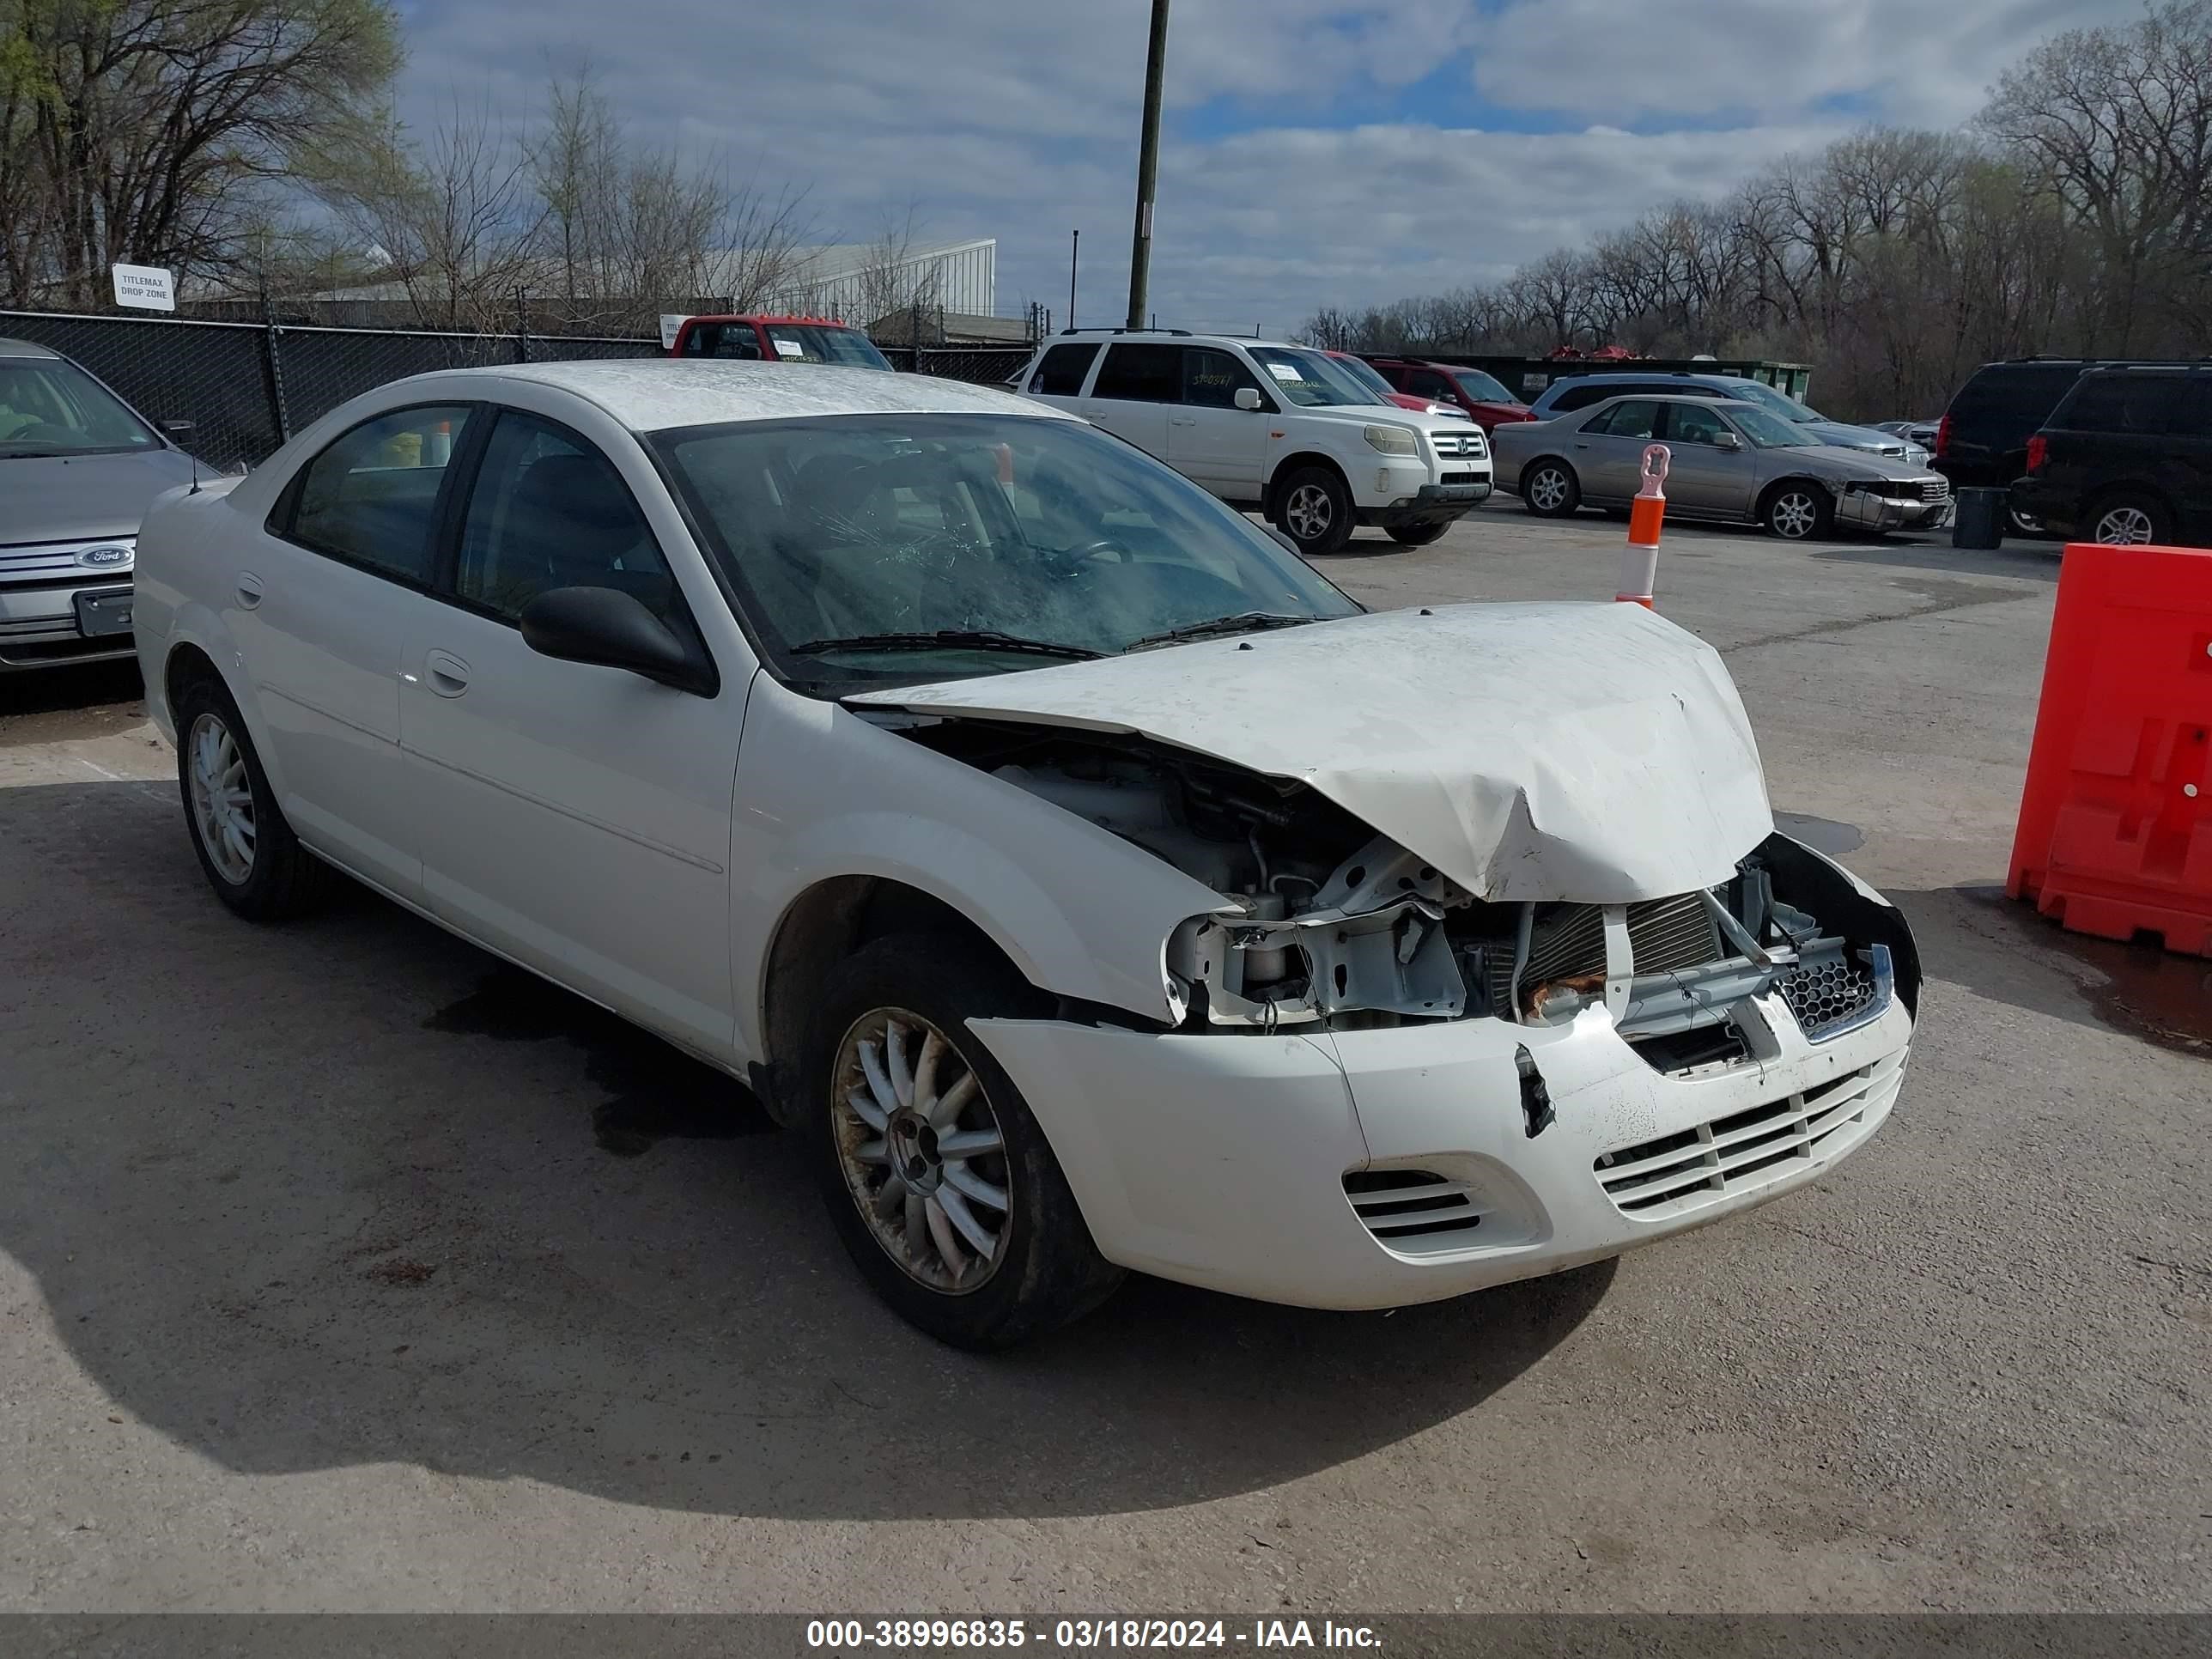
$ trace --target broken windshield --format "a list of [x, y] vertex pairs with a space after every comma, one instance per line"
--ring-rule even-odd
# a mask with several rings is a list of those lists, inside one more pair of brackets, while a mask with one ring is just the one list
[[1208, 624], [1249, 616], [1314, 621], [1356, 614], [1360, 608], [1246, 518], [1133, 447], [1079, 422], [1030, 415], [859, 415], [662, 431], [649, 440], [699, 523], [771, 663], [784, 678], [830, 695], [860, 685], [1013, 672], [1042, 665], [1036, 641], [1060, 655], [1116, 654], [1164, 635], [1212, 631]]

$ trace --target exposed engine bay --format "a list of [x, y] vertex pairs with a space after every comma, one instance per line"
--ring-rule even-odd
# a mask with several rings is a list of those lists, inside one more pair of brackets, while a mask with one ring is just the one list
[[1595, 1004], [1657, 1068], [1674, 1073], [1757, 1056], [1771, 1042], [1753, 1005], [1778, 995], [1808, 1038], [1821, 1042], [1877, 1018], [1893, 997], [1917, 1003], [1918, 963], [1903, 921], [1808, 850], [1777, 835], [1741, 857], [1730, 880], [1711, 889], [1628, 904], [1484, 902], [1312, 788], [1143, 738], [984, 719], [893, 720], [906, 737], [985, 771], [1137, 845], [1230, 899], [1233, 908], [1187, 920], [1164, 944], [1168, 1001], [1187, 1030], [1367, 1029], [1421, 1021], [1492, 1017], [1531, 1026], [1565, 1022]]

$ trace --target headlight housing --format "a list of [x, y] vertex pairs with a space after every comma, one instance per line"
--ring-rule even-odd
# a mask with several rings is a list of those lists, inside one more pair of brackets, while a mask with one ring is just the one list
[[1369, 446], [1381, 453], [1406, 458], [1418, 458], [1419, 452], [1414, 434], [1410, 429], [1393, 426], [1370, 425], [1364, 428], [1364, 437]]

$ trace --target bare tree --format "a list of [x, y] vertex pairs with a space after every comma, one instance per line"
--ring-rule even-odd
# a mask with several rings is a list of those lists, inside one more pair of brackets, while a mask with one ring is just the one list
[[2212, 0], [2167, 0], [2128, 27], [2070, 31], [2047, 41], [2002, 79], [1981, 125], [2030, 164], [2041, 186], [2094, 240], [2103, 268], [2091, 310], [2092, 348], [2119, 354], [2141, 349], [2155, 336], [2162, 311], [2175, 316], [2200, 341], [2212, 319], [2206, 308], [2203, 277], [2212, 248]]
[[518, 294], [530, 283], [544, 209], [529, 187], [527, 152], [485, 104], [465, 108], [455, 94], [444, 120], [418, 143], [395, 125], [383, 141], [326, 172], [320, 183], [324, 198], [404, 294], [419, 326], [497, 331], [513, 325]]
[[188, 278], [227, 276], [241, 256], [240, 230], [264, 213], [274, 185], [366, 126], [400, 61], [395, 15], [380, 0], [0, 0], [0, 275], [16, 303], [47, 296], [81, 305], [98, 301], [107, 290], [106, 267], [118, 261], [169, 265]]

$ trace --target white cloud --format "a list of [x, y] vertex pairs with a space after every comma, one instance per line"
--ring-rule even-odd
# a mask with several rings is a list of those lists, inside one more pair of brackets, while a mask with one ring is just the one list
[[[1997, 70], [2052, 27], [2107, 20], [2110, 0], [1182, 0], [1174, 11], [1152, 299], [1161, 319], [1199, 326], [1287, 329], [1320, 304], [1358, 306], [1479, 279], [1628, 219], [1653, 202], [1717, 192], [1783, 154], [1837, 137], [1859, 112], [1824, 112], [1823, 100], [1853, 99], [1887, 118], [1940, 125], [1969, 114]], [[1040, 5], [1013, 0], [814, 0], [792, 7], [709, 7], [696, 0], [629, 0], [617, 10], [580, 0], [473, 0], [416, 11], [405, 106], [426, 115], [454, 84], [518, 117], [541, 101], [546, 72], [589, 59], [616, 106], [645, 134], [723, 150], [739, 173], [810, 186], [809, 208], [824, 240], [864, 240], [914, 202], [929, 238], [998, 237], [1001, 309], [1035, 297], [1065, 313], [1067, 231], [1085, 232], [1084, 319], [1116, 319], [1123, 306], [1147, 0]], [[1564, 114], [1586, 129], [1543, 137], [1478, 129], [1479, 109], [1437, 118], [1436, 88], [1405, 89], [1451, 64], [1490, 109]], [[1340, 125], [1351, 108], [1395, 116], [1369, 125]], [[1743, 112], [1733, 131], [1698, 131], [1733, 109]]]
[[1996, 76], [2039, 40], [2059, 29], [2123, 21], [2118, 0], [1955, 0], [1942, 5], [1901, 0], [1507, 0], [1475, 56], [1474, 83], [1485, 95], [1506, 107], [1579, 112], [1603, 110], [1616, 118], [1704, 116], [1723, 109], [1784, 119], [1831, 99], [1862, 100], [1877, 119], [1945, 128], [1966, 119], [1979, 107]]

